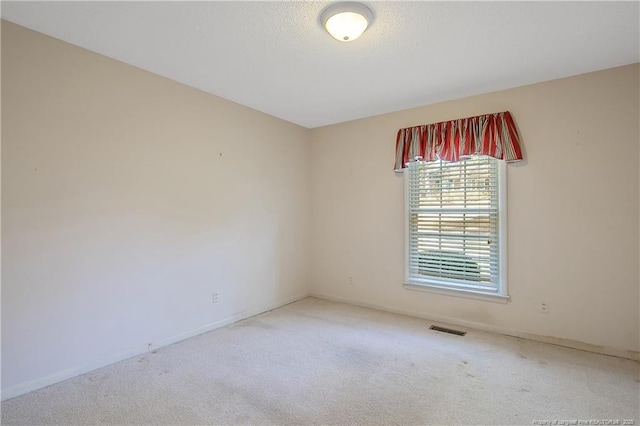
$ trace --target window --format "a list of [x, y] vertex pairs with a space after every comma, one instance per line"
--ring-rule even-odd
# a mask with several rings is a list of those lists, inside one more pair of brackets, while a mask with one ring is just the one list
[[406, 264], [406, 286], [410, 288], [431, 289], [448, 292], [464, 293], [480, 297], [493, 296], [506, 300], [505, 268], [506, 252], [505, 242], [506, 216], [504, 162], [488, 156], [472, 156], [457, 162], [434, 161], [430, 162], [417, 161], [409, 164], [406, 178], [406, 227], [407, 241]]

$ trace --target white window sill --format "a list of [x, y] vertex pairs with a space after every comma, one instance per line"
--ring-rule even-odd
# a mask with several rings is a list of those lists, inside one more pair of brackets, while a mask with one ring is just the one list
[[501, 294], [494, 292], [489, 292], [480, 290], [457, 288], [446, 287], [435, 284], [420, 282], [404, 282], [403, 285], [406, 290], [423, 291], [443, 295], [473, 299], [506, 304], [511, 298], [507, 295]]

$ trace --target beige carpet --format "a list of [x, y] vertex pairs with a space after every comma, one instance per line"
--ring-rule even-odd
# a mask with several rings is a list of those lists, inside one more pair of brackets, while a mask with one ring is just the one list
[[462, 337], [428, 330], [428, 321], [310, 298], [165, 348], [93, 372], [2, 403], [2, 424], [320, 424], [416, 424], [541, 424], [545, 421], [633, 420], [640, 424], [640, 391], [639, 364], [632, 361], [476, 331]]

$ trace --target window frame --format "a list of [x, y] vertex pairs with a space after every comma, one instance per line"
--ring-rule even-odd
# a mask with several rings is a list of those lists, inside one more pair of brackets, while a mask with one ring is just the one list
[[504, 161], [497, 160], [498, 164], [498, 254], [499, 263], [497, 288], [495, 290], [475, 288], [473, 284], [466, 286], [441, 281], [436, 278], [415, 279], [410, 276], [410, 228], [409, 223], [410, 219], [409, 192], [409, 168], [404, 169], [404, 241], [405, 251], [404, 256], [405, 278], [403, 283], [404, 289], [423, 291], [440, 294], [503, 303], [507, 303], [509, 299], [507, 283], [507, 168]]

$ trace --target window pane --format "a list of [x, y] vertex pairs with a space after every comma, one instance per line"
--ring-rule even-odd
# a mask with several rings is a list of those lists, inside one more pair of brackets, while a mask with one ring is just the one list
[[409, 205], [409, 279], [435, 279], [456, 286], [472, 286], [496, 289], [499, 281], [498, 212], [499, 191], [498, 160], [488, 157], [472, 157], [455, 163], [441, 162], [414, 162], [409, 167], [409, 183], [407, 196]]

